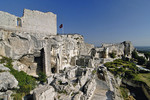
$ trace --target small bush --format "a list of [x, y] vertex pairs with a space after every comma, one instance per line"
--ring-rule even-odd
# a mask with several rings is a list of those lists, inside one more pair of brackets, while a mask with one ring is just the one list
[[26, 95], [23, 93], [18, 93], [11, 95], [13, 96], [13, 100], [22, 100], [22, 97]]
[[61, 94], [62, 93], [67, 95], [67, 91], [66, 90], [62, 90], [57, 92]]
[[39, 78], [38, 78], [41, 83], [43, 83], [47, 81], [46, 77], [47, 77], [45, 73], [41, 72], [38, 74]]
[[130, 79], [135, 78], [136, 74], [133, 73], [133, 71], [129, 71], [129, 70], [125, 72], [125, 78], [126, 78]]
[[128, 61], [124, 61], [121, 59], [117, 59], [117, 60], [112, 61], [114, 62], [108, 62], [103, 65], [106, 66], [108, 70], [116, 76], [118, 76], [118, 75], [122, 77], [129, 78], [134, 78], [137, 73], [138, 73], [138, 69], [134, 63]]
[[96, 70], [93, 70], [92, 73], [92, 75], [95, 75], [96, 74]]
[[137, 51], [133, 50], [135, 51], [132, 51], [132, 58], [133, 58], [137, 59], [138, 57]]
[[146, 59], [144, 57], [140, 56], [139, 58], [138, 56], [138, 64], [140, 65], [144, 65], [146, 63]]
[[125, 100], [126, 100], [127, 97], [128, 99], [128, 93], [130, 92], [126, 87], [122, 87], [121, 85], [120, 90], [122, 95]]
[[146, 68], [150, 69], [150, 61], [148, 61], [146, 65]]
[[111, 53], [109, 53], [109, 56], [112, 58], [116, 58], [116, 52], [114, 51]]

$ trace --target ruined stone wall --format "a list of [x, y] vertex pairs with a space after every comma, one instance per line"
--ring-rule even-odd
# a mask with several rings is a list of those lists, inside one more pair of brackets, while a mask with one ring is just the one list
[[94, 45], [88, 44], [85, 43], [83, 37], [83, 36], [76, 34], [71, 34], [69, 35], [62, 35], [52, 36], [51, 39], [52, 48], [51, 53], [51, 63], [52, 67], [56, 67], [57, 65], [57, 70], [60, 69], [58, 70], [63, 70], [64, 68], [69, 66], [74, 65], [76, 64], [76, 60], [77, 60], [79, 56], [84, 55], [89, 55], [90, 57], [90, 53], [91, 49], [95, 46]]
[[56, 22], [56, 15], [50, 12], [45, 13], [38, 11], [35, 10], [31, 11], [33, 10], [24, 9], [24, 14], [22, 18], [21, 17], [22, 23], [22, 27], [28, 30], [32, 30], [36, 32], [45, 33], [49, 33], [51, 35], [56, 35], [57, 31]]
[[24, 10], [23, 18], [22, 16], [21, 18], [10, 14], [6, 12], [0, 11], [0, 28], [8, 31], [15, 32], [24, 32], [32, 34], [32, 33], [37, 34], [38, 37], [44, 37], [48, 35], [56, 35], [57, 33], [57, 23], [56, 14], [54, 14], [51, 12], [43, 13], [43, 12], [25, 9]]
[[102, 47], [100, 48], [96, 48], [96, 53], [95, 57], [98, 58], [103, 58], [103, 55], [105, 55], [104, 59], [105, 58], [110, 58], [109, 54], [113, 52], [116, 54], [116, 57], [120, 57], [124, 56], [131, 57], [131, 54], [134, 49], [134, 48], [131, 42], [129, 41], [123, 41], [125, 42], [114, 44], [102, 44]]
[[0, 11], [0, 27], [7, 27], [14, 28], [12, 27], [16, 28], [17, 24], [17, 17], [6, 12]]

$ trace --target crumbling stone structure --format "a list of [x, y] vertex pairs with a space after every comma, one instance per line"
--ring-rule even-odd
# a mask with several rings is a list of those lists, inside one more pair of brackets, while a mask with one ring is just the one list
[[60, 70], [64, 70], [64, 68], [65, 68], [77, 65], [80, 66], [88, 66], [92, 67], [98, 65], [101, 60], [100, 58], [104, 58], [106, 55], [105, 59], [109, 57], [109, 53], [116, 51], [117, 55], [118, 56], [125, 55], [129, 55], [133, 49], [133, 47], [131, 43], [126, 41], [120, 44], [105, 44], [100, 48], [94, 48], [94, 45], [88, 44], [84, 42], [84, 39], [82, 35], [77, 34], [57, 35], [56, 20], [56, 15], [50, 12], [45, 13], [33, 10], [33, 11], [26, 9], [24, 9], [24, 13], [23, 17], [18, 17], [5, 12], [0, 11], [0, 55], [4, 56], [9, 57], [16, 61], [15, 63], [14, 61], [14, 67], [15, 69], [24, 71], [30, 75], [37, 76], [38, 72], [40, 71], [44, 72], [48, 76], [49, 76], [53, 73], [59, 73]]
[[25, 32], [30, 33], [36, 33], [36, 34], [38, 33], [43, 34], [41, 33], [48, 35], [56, 35], [57, 33], [57, 29], [56, 14], [54, 14], [51, 12], [44, 13], [39, 11], [34, 10], [24, 9], [24, 12], [22, 17], [18, 17], [14, 15], [12, 15], [6, 12], [0, 11], [0, 28], [2, 28], [6, 30], [13, 31]]
[[76, 65], [76, 61], [80, 55], [90, 55], [89, 53], [91, 48], [94, 48], [94, 45], [91, 45], [84, 42], [83, 36], [76, 34], [58, 35], [56, 34], [57, 30], [56, 25], [56, 15], [50, 12], [44, 13], [39, 11], [24, 9], [24, 13], [22, 17], [18, 17], [5, 12], [0, 11], [0, 40], [1, 38], [0, 47], [0, 55], [9, 57], [15, 60], [14, 65], [15, 69], [24, 71], [30, 75], [37, 76], [38, 72], [40, 71], [44, 72], [48, 76], [49, 76], [53, 73], [59, 73], [59, 71], [64, 69], [65, 67], [74, 66]]

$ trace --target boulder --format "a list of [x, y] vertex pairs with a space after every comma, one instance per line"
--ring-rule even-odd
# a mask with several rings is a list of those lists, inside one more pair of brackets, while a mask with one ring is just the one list
[[0, 99], [3, 100], [12, 100], [12, 97], [11, 96], [13, 92], [9, 90], [5, 92], [0, 92]]
[[49, 85], [42, 85], [44, 86], [40, 86], [35, 89], [34, 88], [33, 95], [33, 100], [54, 100], [56, 94], [53, 87]]
[[10, 89], [17, 88], [18, 82], [13, 75], [8, 72], [3, 72], [1, 73], [0, 74], [0, 90], [6, 90]]
[[94, 92], [96, 88], [96, 84], [95, 79], [91, 79], [91, 80], [87, 82], [83, 89], [83, 91], [85, 94], [87, 98], [87, 100], [90, 100], [93, 95]]
[[79, 91], [80, 92], [76, 94], [73, 98], [73, 100], [81, 100], [81, 96], [83, 96], [83, 92]]
[[68, 79], [70, 79], [76, 77], [76, 72], [78, 67], [76, 66], [72, 68], [70, 68], [70, 69], [66, 71], [66, 75]]
[[10, 71], [10, 69], [6, 67], [2, 64], [0, 64], [0, 71]]

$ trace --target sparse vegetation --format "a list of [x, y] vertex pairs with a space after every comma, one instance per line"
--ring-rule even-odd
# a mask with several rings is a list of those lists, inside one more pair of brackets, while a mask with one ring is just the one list
[[62, 81], [60, 80], [58, 82], [60, 86], [62, 83]]
[[96, 74], [96, 70], [93, 70], [92, 73], [92, 75], [95, 75]]
[[146, 63], [146, 59], [143, 57], [142, 56], [138, 56], [137, 61], [138, 59], [138, 64], [140, 65], [144, 65]]
[[138, 56], [137, 51], [134, 50], [132, 53], [132, 58], [134, 58], [135, 62], [136, 60], [138, 64], [141, 65], [142, 65], [146, 64], [146, 59], [144, 57], [140, 56]]
[[61, 94], [62, 93], [67, 95], [67, 91], [66, 90], [62, 90], [57, 92]]
[[75, 81], [74, 83], [71, 84], [75, 87], [77, 84]]
[[120, 91], [124, 99], [125, 100], [126, 100], [127, 97], [128, 99], [128, 95], [129, 91], [126, 87], [120, 86]]
[[150, 61], [148, 61], [146, 65], [146, 68], [150, 69]]
[[150, 73], [141, 73], [137, 74], [133, 80], [137, 81], [141, 81], [145, 83], [150, 87]]
[[144, 53], [144, 54], [147, 60], [148, 59], [150, 58], [150, 51], [137, 51], [140, 53]]
[[137, 59], [138, 57], [137, 51], [133, 50], [135, 51], [132, 51], [132, 58]]
[[42, 83], [43, 83], [47, 81], [46, 77], [47, 77], [45, 73], [41, 72], [37, 75], [39, 76], [38, 80]]
[[[150, 88], [150, 73], [143, 73], [145, 72], [140, 73], [138, 67], [135, 67], [137, 66], [133, 63], [129, 61], [124, 61], [120, 59], [116, 59], [118, 60], [114, 60], [113, 62], [108, 62], [104, 64], [110, 72], [114, 74], [116, 76], [121, 76], [123, 78], [131, 80], [136, 83], [146, 83]], [[127, 87], [120, 87], [120, 90], [124, 99], [125, 100], [135, 100], [133, 96], [129, 96], [127, 95], [128, 91], [126, 88]]]
[[109, 53], [109, 56], [112, 58], [116, 58], [116, 52], [115, 51], [111, 51], [113, 52]]
[[112, 61], [114, 62], [108, 62], [103, 65], [106, 66], [108, 70], [114, 74], [116, 76], [120, 76], [126, 78], [131, 78], [136, 77], [134, 76], [138, 73], [138, 69], [134, 63], [128, 61], [124, 61], [121, 59], [117, 59], [117, 60]]
[[130, 92], [129, 89], [127, 89], [125, 85], [121, 85], [123, 86], [120, 86], [120, 90], [122, 97], [123, 95], [124, 100], [136, 100], [134, 97], [128, 94]]
[[5, 63], [5, 66], [9, 68], [10, 69], [10, 73], [17, 79], [18, 83], [19, 89], [14, 90], [16, 91], [16, 94], [12, 95], [14, 96], [14, 100], [22, 100], [19, 98], [23, 98], [21, 97], [27, 94], [33, 89], [34, 89], [36, 85], [36, 81], [35, 78], [32, 77], [26, 74], [25, 72], [21, 71], [20, 72], [14, 69], [12, 63], [12, 59], [11, 58], [3, 57], [0, 61], [0, 63]]

